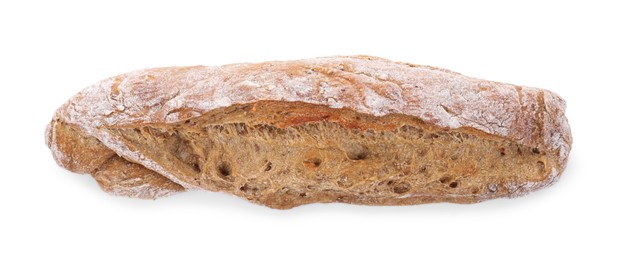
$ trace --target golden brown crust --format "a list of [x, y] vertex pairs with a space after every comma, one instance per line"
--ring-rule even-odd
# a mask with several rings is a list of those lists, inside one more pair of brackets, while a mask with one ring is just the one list
[[77, 126], [72, 124], [68, 124], [55, 118], [50, 124], [47, 131], [46, 136], [48, 146], [54, 153], [54, 157], [60, 165], [69, 170], [78, 173], [90, 173], [110, 158], [117, 154], [107, 147], [94, 137], [87, 135]]
[[171, 195], [179, 192], [186, 191], [183, 187], [173, 182], [157, 173], [137, 164], [128, 161], [118, 156], [113, 156], [92, 174], [95, 179], [103, 190], [114, 195], [133, 197], [145, 199], [153, 199]]
[[67, 124], [58, 119], [54, 119], [50, 124], [46, 132], [46, 142], [49, 148], [53, 151], [58, 164], [73, 172], [92, 175], [103, 190], [112, 194], [148, 199], [153, 199], [179, 192], [184, 191], [184, 188], [155, 172], [145, 168], [141, 165], [130, 162], [120, 157], [94, 137], [86, 135], [78, 126]]
[[[564, 114], [565, 102], [557, 95], [549, 91], [471, 78], [444, 69], [396, 62], [368, 56], [330, 57], [296, 61], [272, 62], [253, 64], [235, 64], [217, 67], [195, 67], [161, 68], [138, 71], [104, 80], [79, 93], [58, 110], [48, 132], [46, 140], [59, 164], [73, 171], [88, 172], [102, 164], [112, 153], [144, 167], [185, 188], [205, 188], [163, 166], [162, 158], [147, 156], [116, 132], [109, 130], [124, 126], [169, 125], [205, 115], [213, 111], [234, 107], [240, 104], [270, 104], [262, 101], [275, 101], [276, 106], [294, 102], [318, 106], [305, 111], [297, 111], [295, 116], [266, 118], [261, 122], [281, 129], [306, 126], [324, 122], [333, 123], [346, 129], [391, 131], [406, 122], [397, 120], [379, 123], [376, 119], [385, 116], [404, 116], [411, 119], [413, 125], [426, 129], [458, 130], [481, 139], [508, 142], [519, 147], [534, 149], [550, 158], [541, 167], [547, 174], [544, 179], [511, 188], [522, 192], [508, 192], [505, 196], [515, 196], [550, 184], [556, 180], [565, 166], [572, 142], [570, 129]], [[428, 198], [422, 195], [407, 197], [407, 201], [442, 201], [469, 202], [479, 200], [463, 199], [436, 194]], [[316, 201], [343, 201], [358, 203], [350, 195], [325, 192], [317, 192]], [[340, 108], [346, 108], [368, 119], [360, 120], [342, 120]], [[399, 203], [383, 197], [370, 198], [364, 204], [388, 204]], [[262, 203], [268, 204], [279, 199], [271, 198]]]

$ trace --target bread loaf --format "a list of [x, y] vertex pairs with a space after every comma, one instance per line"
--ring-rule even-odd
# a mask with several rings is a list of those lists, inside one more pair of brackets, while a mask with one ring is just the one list
[[58, 164], [72, 171], [92, 175], [104, 190], [113, 194], [143, 198], [156, 198], [191, 189], [223, 191], [272, 208], [284, 209], [315, 202], [339, 202], [373, 205], [406, 205], [435, 202], [472, 203], [494, 198], [519, 196], [554, 183], [566, 166], [572, 140], [569, 125], [564, 115], [565, 101], [550, 91], [471, 78], [444, 69], [398, 62], [367, 56], [350, 56], [218, 66], [173, 67], [141, 70], [103, 80], [77, 94], [57, 110], [46, 131], [46, 142]]

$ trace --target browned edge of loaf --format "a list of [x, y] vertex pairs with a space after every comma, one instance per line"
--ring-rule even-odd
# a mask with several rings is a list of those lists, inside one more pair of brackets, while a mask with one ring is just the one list
[[46, 130], [46, 144], [51, 150], [55, 151], [54, 158], [59, 165], [73, 172], [83, 174], [90, 174], [104, 191], [112, 194], [145, 199], [154, 199], [185, 191], [185, 188], [154, 171], [150, 170], [139, 164], [123, 158], [107, 147], [95, 138], [87, 134], [77, 125], [64, 123], [61, 119], [55, 119], [48, 126]]

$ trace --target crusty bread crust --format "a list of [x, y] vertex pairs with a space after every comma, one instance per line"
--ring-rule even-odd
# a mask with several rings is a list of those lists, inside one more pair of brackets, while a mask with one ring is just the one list
[[[329, 110], [349, 109], [353, 112], [378, 118], [388, 115], [402, 115], [417, 119], [422, 127], [444, 130], [457, 129], [482, 139], [498, 139], [534, 149], [550, 158], [546, 168], [547, 177], [519, 193], [504, 194], [514, 196], [552, 184], [564, 169], [571, 146], [572, 139], [568, 122], [564, 115], [565, 101], [550, 91], [476, 79], [438, 68], [395, 62], [368, 56], [332, 57], [293, 61], [283, 61], [252, 64], [236, 64], [214, 67], [177, 67], [140, 70], [104, 80], [80, 92], [57, 110], [46, 134], [46, 141], [59, 165], [76, 172], [96, 173], [109, 158], [118, 157], [146, 168], [152, 174], [161, 174], [170, 185], [158, 185], [167, 188], [174, 187], [167, 194], [185, 189], [205, 188], [182, 179], [179, 175], [163, 167], [159, 158], [150, 158], [140, 151], [130, 148], [126, 139], [109, 129], [130, 125], [172, 124], [205, 115], [211, 111], [236, 105], [267, 101], [287, 103], [296, 102], [324, 107]], [[432, 196], [419, 202], [404, 202], [376, 199], [376, 203], [354, 202], [365, 204], [409, 204], [435, 201], [474, 202], [482, 199], [460, 199], [455, 196]], [[288, 119], [300, 124], [324, 120], [323, 118], [306, 118]], [[291, 121], [279, 122], [278, 118], [272, 123], [281, 128], [290, 127]], [[290, 205], [273, 206], [283, 208], [301, 204], [294, 202]], [[371, 128], [369, 119], [364, 127]]]

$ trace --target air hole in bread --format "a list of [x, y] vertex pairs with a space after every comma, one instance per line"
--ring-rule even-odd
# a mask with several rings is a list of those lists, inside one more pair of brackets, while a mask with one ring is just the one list
[[411, 189], [411, 185], [405, 182], [402, 182], [395, 184], [393, 188], [393, 192], [398, 194], [402, 194], [407, 192]]
[[322, 162], [323, 161], [319, 158], [313, 157], [314, 158], [310, 158], [303, 161], [303, 163], [306, 167], [311, 168], [316, 168], [320, 166]]
[[478, 194], [480, 190], [479, 187], [474, 187], [471, 189], [471, 193], [474, 194]]
[[232, 172], [231, 171], [231, 167], [229, 163], [223, 162], [217, 166], [217, 172], [218, 176], [222, 178], [222, 179], [229, 180]]
[[505, 156], [506, 155], [505, 150], [505, 148], [500, 148], [499, 151], [501, 156]]
[[450, 188], [457, 188], [459, 184], [460, 183], [453, 181], [455, 182], [451, 182], [449, 185]]
[[544, 172], [545, 170], [545, 163], [542, 161], [537, 161], [537, 164], [539, 171]]
[[193, 163], [192, 166], [194, 170], [198, 173], [202, 172], [201, 171], [200, 164], [198, 163]]
[[540, 154], [540, 150], [537, 148], [532, 148], [532, 153], [536, 154]]
[[272, 168], [272, 163], [270, 162], [268, 162], [265, 167], [264, 170], [266, 172], [270, 171]]
[[368, 150], [365, 146], [358, 144], [349, 144], [345, 149], [347, 158], [351, 160], [362, 160], [366, 159], [369, 155], [369, 151]]
[[441, 183], [445, 184], [449, 182], [451, 178], [449, 177], [451, 176], [444, 176], [440, 178], [439, 181]]
[[257, 195], [259, 192], [259, 188], [249, 183], [245, 183], [244, 185], [239, 188], [243, 193], [251, 195]]

